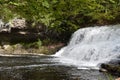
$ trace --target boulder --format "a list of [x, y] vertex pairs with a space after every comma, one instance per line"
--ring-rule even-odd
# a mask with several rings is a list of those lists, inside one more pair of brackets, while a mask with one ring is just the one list
[[118, 76], [120, 76], [120, 65], [116, 65], [107, 63], [103, 64], [101, 66], [102, 69], [105, 69], [112, 74]]
[[20, 44], [16, 44], [15, 46], [14, 44], [14, 49], [22, 49], [23, 46]]
[[103, 68], [102, 68], [98, 71], [103, 72], [107, 72], [107, 70]]
[[12, 27], [13, 28], [24, 29], [26, 26], [26, 20], [24, 18], [20, 19], [21, 18], [16, 18], [11, 21]]
[[6, 49], [11, 48], [11, 46], [9, 45], [3, 45], [3, 49], [8, 50]]

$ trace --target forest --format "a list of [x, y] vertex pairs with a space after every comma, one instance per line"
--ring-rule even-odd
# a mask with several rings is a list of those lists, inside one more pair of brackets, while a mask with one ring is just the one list
[[5, 20], [3, 21], [8, 22], [15, 17], [21, 18], [25, 18], [27, 22], [30, 25], [27, 27], [37, 27], [37, 25], [41, 25], [43, 29], [44, 26], [44, 32], [46, 37], [52, 39], [54, 39], [62, 41], [68, 40], [73, 32], [80, 28], [99, 25], [107, 25], [116, 24], [120, 23], [120, 0], [80, 0], [0, 0], [0, 19]]

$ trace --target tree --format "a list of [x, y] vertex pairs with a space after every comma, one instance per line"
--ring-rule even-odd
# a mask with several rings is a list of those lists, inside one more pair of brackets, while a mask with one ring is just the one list
[[[70, 36], [72, 32], [73, 32], [79, 28], [85, 26], [96, 24], [104, 24], [105, 21], [109, 22], [116, 20], [119, 15], [120, 17], [120, 1], [118, 0], [10, 0], [12, 1], [6, 0], [2, 0], [1, 2], [0, 0], [1, 8], [2, 8], [3, 5], [3, 9], [1, 10], [6, 10], [0, 13], [5, 12], [5, 15], [4, 15], [5, 17], [13, 13], [25, 18], [30, 21], [34, 23], [34, 24], [41, 23], [46, 27], [46, 33], [50, 34], [49, 36], [51, 36], [51, 34], [54, 34], [53, 36], [55, 37], [55, 36], [59, 37], [60, 35]], [[7, 11], [9, 11], [9, 13], [6, 12]]]

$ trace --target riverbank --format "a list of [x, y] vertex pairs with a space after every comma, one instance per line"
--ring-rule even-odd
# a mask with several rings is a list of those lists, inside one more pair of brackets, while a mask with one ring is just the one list
[[54, 53], [62, 47], [64, 46], [64, 43], [57, 41], [56, 43], [56, 41], [45, 38], [45, 35], [41, 32], [40, 32], [35, 28], [28, 28], [22, 29], [16, 28], [12, 28], [10, 33], [6, 32], [0, 32], [0, 54], [27, 54], [31, 53], [40, 54], [48, 54], [46, 55], [52, 54]]
[[45, 46], [41, 46], [38, 48], [25, 48], [25, 46], [21, 44], [10, 45], [6, 45], [0, 46], [0, 53], [3, 54], [30, 54], [28, 53], [32, 54], [30, 53], [35, 54], [45, 54], [50, 55], [48, 54], [53, 54], [57, 51], [62, 47], [63, 47], [64, 44], [62, 43], [56, 43], [58, 44], [54, 44]]

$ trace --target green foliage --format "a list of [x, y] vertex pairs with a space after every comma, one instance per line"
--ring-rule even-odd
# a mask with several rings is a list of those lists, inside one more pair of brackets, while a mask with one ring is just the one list
[[106, 73], [106, 76], [108, 80], [115, 80], [115, 77], [113, 75]]
[[6, 21], [10, 20], [13, 16], [12, 12], [11, 11], [8, 7], [8, 0], [1, 0], [0, 3], [0, 19], [4, 19], [2, 20]]
[[[56, 34], [56, 36], [60, 36], [62, 33], [62, 35], [69, 34], [73, 32], [82, 26], [87, 26], [90, 24], [102, 24], [106, 21], [113, 21], [118, 17], [120, 17], [120, 0], [1, 0], [0, 3], [1, 4], [0, 6], [2, 9], [0, 13], [1, 14], [5, 16], [10, 17], [11, 13], [19, 15], [22, 17], [26, 18], [27, 20], [32, 21], [35, 23], [41, 23], [45, 25], [46, 27], [46, 31], [44, 32], [51, 34]], [[4, 14], [1, 13], [4, 12]]]
[[21, 43], [24, 47], [25, 48], [40, 48], [42, 45], [42, 43], [40, 39], [38, 39], [38, 41], [31, 43]]
[[42, 45], [42, 43], [40, 39], [38, 39], [38, 41], [36, 43], [38, 46], [39, 49]]

